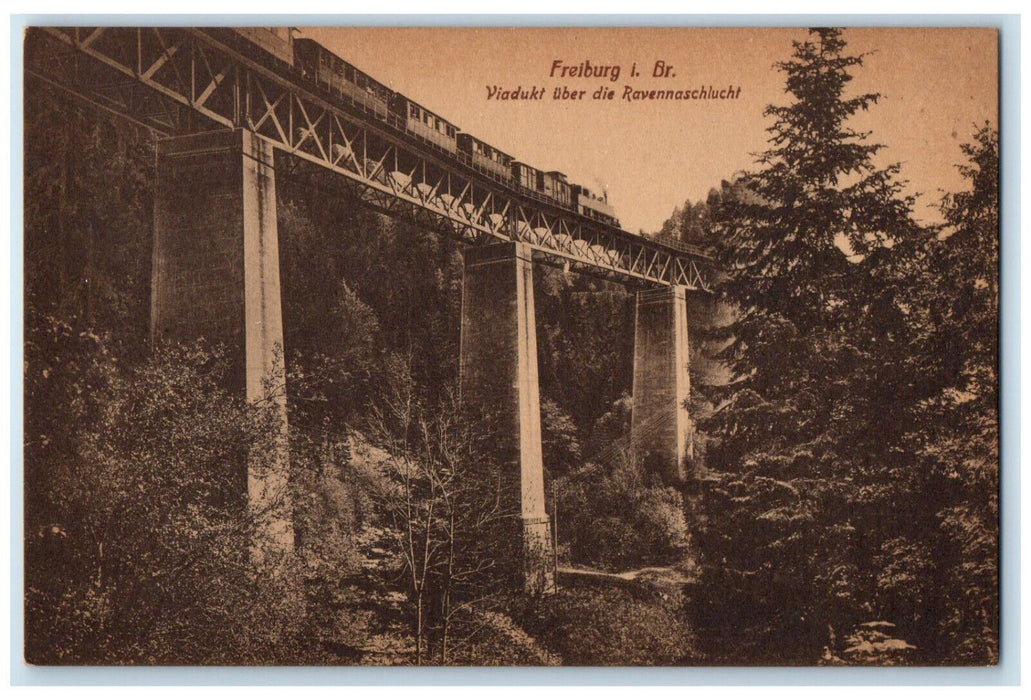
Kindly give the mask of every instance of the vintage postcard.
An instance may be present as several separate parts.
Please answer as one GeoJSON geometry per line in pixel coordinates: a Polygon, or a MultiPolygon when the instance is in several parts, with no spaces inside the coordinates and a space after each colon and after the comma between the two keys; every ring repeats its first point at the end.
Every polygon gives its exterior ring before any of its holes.
{"type": "Polygon", "coordinates": [[[24,35],[24,656],[29,665],[638,666],[991,666],[999,663],[999,31],[993,27],[32,27],[24,35]]]}

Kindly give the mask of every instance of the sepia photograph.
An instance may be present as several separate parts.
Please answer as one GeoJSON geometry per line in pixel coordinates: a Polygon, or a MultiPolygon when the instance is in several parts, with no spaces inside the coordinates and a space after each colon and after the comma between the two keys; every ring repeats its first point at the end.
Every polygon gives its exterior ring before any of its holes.
{"type": "Polygon", "coordinates": [[[108,26],[29,25],[23,43],[23,661],[31,666],[990,667],[1000,664],[1000,32],[995,26],[257,26],[123,26],[112,15],[108,26]]]}

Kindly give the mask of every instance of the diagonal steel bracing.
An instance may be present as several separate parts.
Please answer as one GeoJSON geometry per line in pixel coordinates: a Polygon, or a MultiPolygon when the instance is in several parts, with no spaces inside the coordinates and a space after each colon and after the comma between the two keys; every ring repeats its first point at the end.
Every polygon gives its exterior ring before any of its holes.
{"type": "Polygon", "coordinates": [[[282,152],[342,176],[351,192],[376,210],[406,218],[471,244],[513,240],[528,243],[540,262],[626,283],[659,286],[681,285],[691,290],[711,291],[712,261],[699,251],[648,239],[570,212],[543,198],[483,174],[456,154],[427,143],[406,132],[404,123],[391,113],[385,121],[362,106],[304,81],[297,70],[256,49],[229,29],[89,27],[44,27],[31,29],[26,39],[26,73],[56,85],[106,109],[132,118],[165,135],[241,127],[262,136],[282,152]]]}

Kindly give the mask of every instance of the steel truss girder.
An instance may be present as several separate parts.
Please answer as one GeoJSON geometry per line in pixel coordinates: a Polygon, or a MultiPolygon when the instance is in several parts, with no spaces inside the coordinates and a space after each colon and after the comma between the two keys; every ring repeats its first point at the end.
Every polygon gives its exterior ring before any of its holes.
{"type": "Polygon", "coordinates": [[[26,71],[112,111],[135,119],[166,136],[220,128],[243,128],[253,131],[284,152],[342,175],[352,193],[377,210],[406,218],[470,244],[514,240],[528,243],[541,262],[625,283],[651,285],[681,285],[691,290],[710,291],[711,260],[592,220],[530,196],[500,182],[482,176],[449,153],[407,134],[402,123],[386,123],[316,86],[303,84],[299,72],[284,64],[274,64],[264,54],[233,43],[231,31],[178,28],[48,27],[31,29],[26,42],[26,71]]]}

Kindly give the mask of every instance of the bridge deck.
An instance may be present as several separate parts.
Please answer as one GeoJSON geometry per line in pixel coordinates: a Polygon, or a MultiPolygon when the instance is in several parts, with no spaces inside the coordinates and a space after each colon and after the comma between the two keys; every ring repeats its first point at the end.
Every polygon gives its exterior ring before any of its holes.
{"type": "Polygon", "coordinates": [[[98,106],[133,119],[162,134],[171,135],[230,128],[251,130],[303,165],[295,170],[303,176],[305,165],[335,173],[349,193],[382,212],[401,217],[474,245],[513,240],[530,244],[536,261],[634,285],[677,286],[709,292],[713,262],[703,252],[643,237],[591,219],[489,175],[453,153],[421,139],[403,126],[307,81],[293,66],[243,42],[228,29],[89,27],[44,27],[31,29],[26,40],[26,73],[30,76],[61,87],[98,106]]]}

